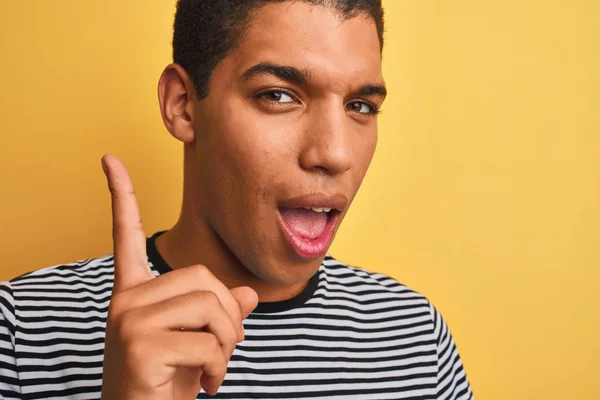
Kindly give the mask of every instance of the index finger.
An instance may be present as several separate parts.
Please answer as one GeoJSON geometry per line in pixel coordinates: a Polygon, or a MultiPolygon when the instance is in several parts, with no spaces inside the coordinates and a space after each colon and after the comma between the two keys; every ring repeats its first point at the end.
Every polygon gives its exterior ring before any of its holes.
{"type": "Polygon", "coordinates": [[[113,227],[113,243],[115,271],[114,288],[115,292],[126,290],[153,279],[154,275],[148,265],[146,251],[146,239],[136,198],[131,180],[124,165],[113,155],[105,155],[102,159],[102,166],[108,181],[109,188],[111,195],[113,227]]]}

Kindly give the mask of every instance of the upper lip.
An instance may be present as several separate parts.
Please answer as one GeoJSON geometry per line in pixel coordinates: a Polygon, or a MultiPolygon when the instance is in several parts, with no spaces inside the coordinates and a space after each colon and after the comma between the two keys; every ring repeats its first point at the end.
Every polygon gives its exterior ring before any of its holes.
{"type": "Polygon", "coordinates": [[[347,209],[349,201],[347,197],[340,193],[331,194],[321,193],[312,193],[290,198],[289,198],[280,202],[279,206],[286,208],[299,208],[303,207],[320,208],[327,208],[336,209],[339,211],[344,211],[347,209]]]}

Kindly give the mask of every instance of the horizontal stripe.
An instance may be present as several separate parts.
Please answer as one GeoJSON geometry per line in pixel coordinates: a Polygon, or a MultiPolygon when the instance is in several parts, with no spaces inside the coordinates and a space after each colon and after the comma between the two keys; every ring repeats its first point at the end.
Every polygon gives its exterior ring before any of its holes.
{"type": "MultiPolygon", "coordinates": [[[[425,297],[387,276],[343,264],[328,256],[320,266],[314,291],[303,304],[273,312],[253,313],[244,321],[245,340],[237,345],[229,361],[227,374],[216,398],[201,393],[198,398],[246,399],[412,399],[437,398],[451,400],[469,400],[473,398],[460,357],[444,320],[425,297]]],[[[101,387],[106,317],[111,296],[114,272],[112,255],[39,270],[0,285],[0,392],[5,398],[53,399],[71,398],[76,399],[99,398],[101,387]]],[[[157,276],[158,267],[152,270],[157,276]]]]}

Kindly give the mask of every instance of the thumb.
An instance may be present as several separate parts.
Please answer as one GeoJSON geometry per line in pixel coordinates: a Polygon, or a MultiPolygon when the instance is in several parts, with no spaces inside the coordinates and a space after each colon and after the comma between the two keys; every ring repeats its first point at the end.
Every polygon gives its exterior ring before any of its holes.
{"type": "MultiPolygon", "coordinates": [[[[242,321],[257,307],[258,303],[258,296],[256,292],[251,288],[246,286],[237,287],[230,290],[231,295],[235,298],[239,305],[241,313],[242,321]]],[[[243,323],[242,325],[242,336],[239,341],[243,340],[243,323]]]]}
{"type": "Polygon", "coordinates": [[[237,301],[240,307],[242,319],[247,318],[250,313],[255,309],[258,304],[258,296],[256,292],[251,288],[246,286],[237,287],[230,290],[231,294],[237,301]]]}

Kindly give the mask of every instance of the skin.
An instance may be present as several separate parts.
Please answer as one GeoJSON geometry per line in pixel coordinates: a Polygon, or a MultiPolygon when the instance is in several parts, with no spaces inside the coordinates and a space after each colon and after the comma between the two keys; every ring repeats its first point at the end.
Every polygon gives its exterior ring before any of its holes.
{"type": "Polygon", "coordinates": [[[210,395],[215,395],[226,374],[227,364],[236,344],[244,339],[243,321],[259,302],[256,293],[249,287],[228,288],[203,265],[189,266],[155,278],[147,263],[144,232],[131,181],[124,166],[113,156],[108,155],[102,158],[102,165],[108,181],[112,202],[115,278],[107,318],[103,367],[102,400],[147,399],[194,399],[202,387],[210,395]]]}
{"type": "Polygon", "coordinates": [[[377,138],[377,119],[375,114],[364,114],[371,107],[379,108],[385,98],[380,94],[357,94],[358,89],[366,85],[383,86],[380,47],[374,22],[364,14],[342,22],[330,8],[298,2],[265,5],[253,17],[253,22],[238,44],[216,68],[211,77],[208,97],[199,101],[187,73],[177,65],[168,65],[159,81],[159,96],[164,123],[173,136],[184,143],[184,193],[181,215],[174,227],[157,239],[157,247],[167,262],[175,269],[195,264],[205,264],[228,288],[246,284],[256,290],[262,302],[288,299],[300,293],[322,262],[322,257],[310,260],[298,258],[285,241],[276,217],[277,206],[284,199],[310,193],[342,194],[351,202],[359,188],[373,156],[377,138]],[[269,73],[257,74],[249,79],[241,78],[247,70],[260,63],[289,66],[307,73],[306,82],[300,84],[269,73]],[[284,89],[287,93],[264,93],[284,89]]]}
{"type": "Polygon", "coordinates": [[[101,160],[112,198],[115,277],[106,328],[102,399],[192,399],[202,387],[210,396],[216,394],[226,374],[227,365],[236,344],[244,339],[243,321],[260,301],[276,301],[290,298],[300,293],[323,259],[301,259],[292,252],[277,223],[276,210],[282,200],[308,193],[341,194],[351,201],[358,190],[375,150],[377,132],[376,119],[367,104],[381,105],[382,85],[379,45],[374,23],[363,15],[341,23],[331,9],[294,2],[267,5],[253,17],[253,24],[226,58],[216,67],[210,82],[210,94],[203,100],[197,99],[190,78],[179,65],[168,65],[159,82],[159,98],[164,122],[171,134],[184,143],[185,158],[184,200],[181,215],[175,226],[157,240],[157,248],[175,271],[155,277],[147,263],[144,231],[132,184],[123,163],[109,154],[101,160]],[[287,65],[286,80],[274,72],[273,65],[287,65]],[[289,73],[291,67],[304,72],[304,83],[289,73]],[[263,73],[249,75],[248,71],[258,64],[263,73]],[[276,89],[288,94],[265,93],[276,89]]]}

